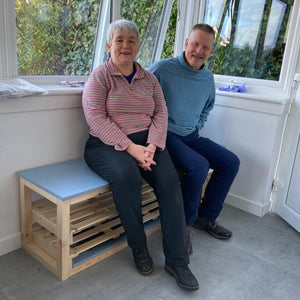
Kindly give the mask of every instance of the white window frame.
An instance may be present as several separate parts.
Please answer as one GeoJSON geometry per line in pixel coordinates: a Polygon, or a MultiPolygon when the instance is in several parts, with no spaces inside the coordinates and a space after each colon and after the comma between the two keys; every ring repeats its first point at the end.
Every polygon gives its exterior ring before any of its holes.
{"type": "MultiPolygon", "coordinates": [[[[2,0],[0,3],[0,40],[4,42],[0,42],[0,79],[19,77],[37,85],[57,85],[62,81],[68,80],[69,81],[78,80],[86,81],[89,76],[57,76],[53,75],[47,76],[38,75],[34,76],[18,76],[17,65],[16,25],[15,10],[15,1],[9,0],[2,0]]],[[[106,46],[106,33],[109,23],[120,18],[120,0],[103,0],[99,14],[99,20],[96,38],[93,68],[103,62],[104,50],[106,46]]],[[[174,0],[165,0],[165,4],[163,9],[162,18],[159,27],[158,38],[155,47],[153,58],[153,60],[159,60],[160,58],[168,25],[165,21],[165,18],[169,19],[171,12],[174,0]]]]}
{"type": "MultiPolygon", "coordinates": [[[[254,93],[269,92],[275,95],[289,95],[292,87],[294,74],[296,73],[296,69],[297,61],[300,49],[300,30],[296,30],[300,27],[300,0],[295,0],[290,19],[290,29],[288,33],[286,47],[279,81],[274,81],[249,78],[243,78],[220,75],[215,75],[217,87],[224,83],[228,83],[232,81],[246,82],[249,90],[254,93]]],[[[0,42],[0,78],[8,78],[17,77],[16,25],[15,14],[15,1],[9,0],[2,0],[0,3],[0,40],[4,42],[0,42]]],[[[176,29],[175,48],[174,55],[178,55],[184,50],[184,42],[192,26],[197,23],[203,22],[205,9],[205,0],[178,0],[178,20],[176,29]]],[[[88,76],[19,76],[37,85],[56,85],[63,80],[87,80],[88,76]]],[[[157,51],[155,55],[155,60],[159,60],[167,28],[166,21],[160,25],[161,31],[157,46],[157,51]]],[[[113,20],[119,18],[120,4],[120,0],[114,0],[111,10],[113,20]]],[[[166,7],[166,17],[168,18],[171,11],[173,1],[169,0],[166,7]]],[[[107,3],[112,0],[103,0],[102,7],[102,11],[107,3]]],[[[98,41],[95,49],[102,51],[99,47],[98,41]]],[[[105,31],[103,27],[100,31],[105,31]]],[[[102,36],[102,40],[106,37],[102,36]]]]}
{"type": "MultiPolygon", "coordinates": [[[[282,97],[290,95],[294,77],[296,70],[297,61],[300,50],[300,0],[294,0],[294,6],[291,13],[289,31],[287,37],[287,41],[284,54],[280,77],[279,81],[275,81],[251,78],[222,75],[215,75],[216,87],[234,82],[246,83],[248,88],[249,92],[256,94],[267,92],[282,97]]],[[[188,35],[193,25],[197,23],[203,23],[204,18],[206,0],[178,0],[178,19],[176,31],[175,50],[175,55],[179,55],[184,49],[184,42],[188,35]]]]}
{"type": "Polygon", "coordinates": [[[15,10],[15,5],[14,1],[6,0],[2,0],[0,3],[0,41],[1,39],[0,48],[0,78],[9,78],[17,76],[17,52],[12,50],[15,49],[16,51],[16,33],[15,10]]]}

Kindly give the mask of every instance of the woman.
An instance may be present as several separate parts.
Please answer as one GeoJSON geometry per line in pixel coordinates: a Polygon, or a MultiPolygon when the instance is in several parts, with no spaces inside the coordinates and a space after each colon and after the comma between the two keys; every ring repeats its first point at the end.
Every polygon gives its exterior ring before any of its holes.
{"type": "Polygon", "coordinates": [[[176,278],[177,284],[183,288],[193,290],[198,289],[198,282],[188,267],[189,260],[186,248],[186,231],[183,202],[177,174],[167,151],[164,151],[167,128],[167,110],[162,91],[154,75],[142,68],[138,63],[134,61],[139,49],[140,37],[137,26],[132,21],[120,20],[110,24],[107,35],[107,47],[112,57],[97,68],[91,73],[83,93],[83,107],[86,119],[90,129],[90,136],[86,144],[85,153],[85,159],[90,168],[108,181],[111,187],[115,204],[127,236],[127,241],[132,250],[134,260],[137,270],[144,275],[150,274],[153,269],[153,262],[148,250],[143,224],[141,206],[141,193],[142,179],[146,180],[153,188],[159,203],[166,271],[176,278]]]}

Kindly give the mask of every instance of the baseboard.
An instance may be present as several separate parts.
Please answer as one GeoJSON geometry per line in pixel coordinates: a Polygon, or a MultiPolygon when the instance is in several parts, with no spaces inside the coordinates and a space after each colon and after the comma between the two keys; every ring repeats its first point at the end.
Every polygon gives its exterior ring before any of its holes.
{"type": "Polygon", "coordinates": [[[21,247],[21,233],[16,233],[18,234],[15,234],[0,240],[0,256],[1,256],[8,253],[18,249],[21,247]]]}
{"type": "Polygon", "coordinates": [[[267,203],[263,205],[249,200],[245,198],[237,196],[233,194],[229,193],[225,201],[225,203],[232,206],[247,212],[261,217],[263,216],[270,211],[271,205],[272,204],[271,200],[267,203]]]}

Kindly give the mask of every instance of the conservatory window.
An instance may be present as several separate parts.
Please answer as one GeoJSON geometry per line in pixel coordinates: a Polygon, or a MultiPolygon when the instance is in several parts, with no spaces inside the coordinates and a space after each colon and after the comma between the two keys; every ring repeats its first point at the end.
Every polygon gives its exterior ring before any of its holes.
{"type": "Polygon", "coordinates": [[[17,0],[15,3],[16,25],[17,45],[17,57],[18,75],[89,75],[91,68],[98,17],[98,12],[101,10],[102,0],[58,0],[54,1],[44,0],[17,0]]]}
{"type": "Polygon", "coordinates": [[[206,4],[204,22],[210,24],[214,29],[216,33],[216,39],[214,52],[207,63],[208,68],[215,74],[262,79],[277,81],[279,80],[282,67],[285,48],[289,24],[290,15],[294,0],[255,0],[251,1],[243,0],[207,0],[206,4]]]}
{"type": "Polygon", "coordinates": [[[98,27],[97,43],[95,53],[93,67],[94,68],[102,63],[108,58],[109,54],[105,46],[106,42],[106,33],[109,22],[118,19],[126,19],[135,22],[140,31],[141,37],[141,44],[139,52],[136,59],[143,67],[147,67],[155,60],[160,59],[162,52],[164,57],[169,57],[173,55],[174,44],[164,44],[165,37],[168,42],[174,42],[175,38],[177,7],[177,0],[159,0],[155,1],[149,0],[124,0],[114,1],[104,0],[107,13],[102,14],[98,27]],[[171,14],[171,26],[168,25],[171,14]]]}
{"type": "Polygon", "coordinates": [[[155,60],[159,59],[162,52],[166,58],[172,56],[174,44],[164,44],[166,34],[168,43],[174,42],[176,27],[177,0],[159,0],[155,1],[149,0],[67,0],[16,0],[15,5],[17,52],[17,62],[18,76],[29,76],[33,80],[40,76],[88,76],[93,68],[104,62],[109,55],[106,48],[106,31],[110,22],[120,18],[134,21],[140,30],[142,43],[137,60],[143,67],[147,67],[155,60]],[[172,26],[168,26],[168,22],[172,11],[172,26]]]}

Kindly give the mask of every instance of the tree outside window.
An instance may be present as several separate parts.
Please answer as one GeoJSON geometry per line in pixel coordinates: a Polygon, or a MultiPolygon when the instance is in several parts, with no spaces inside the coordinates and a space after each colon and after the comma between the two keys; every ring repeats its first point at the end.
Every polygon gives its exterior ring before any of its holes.
{"type": "Polygon", "coordinates": [[[99,11],[103,0],[16,0],[15,4],[17,31],[17,62],[19,75],[87,75],[90,73],[93,56],[94,45],[99,11]]]}

